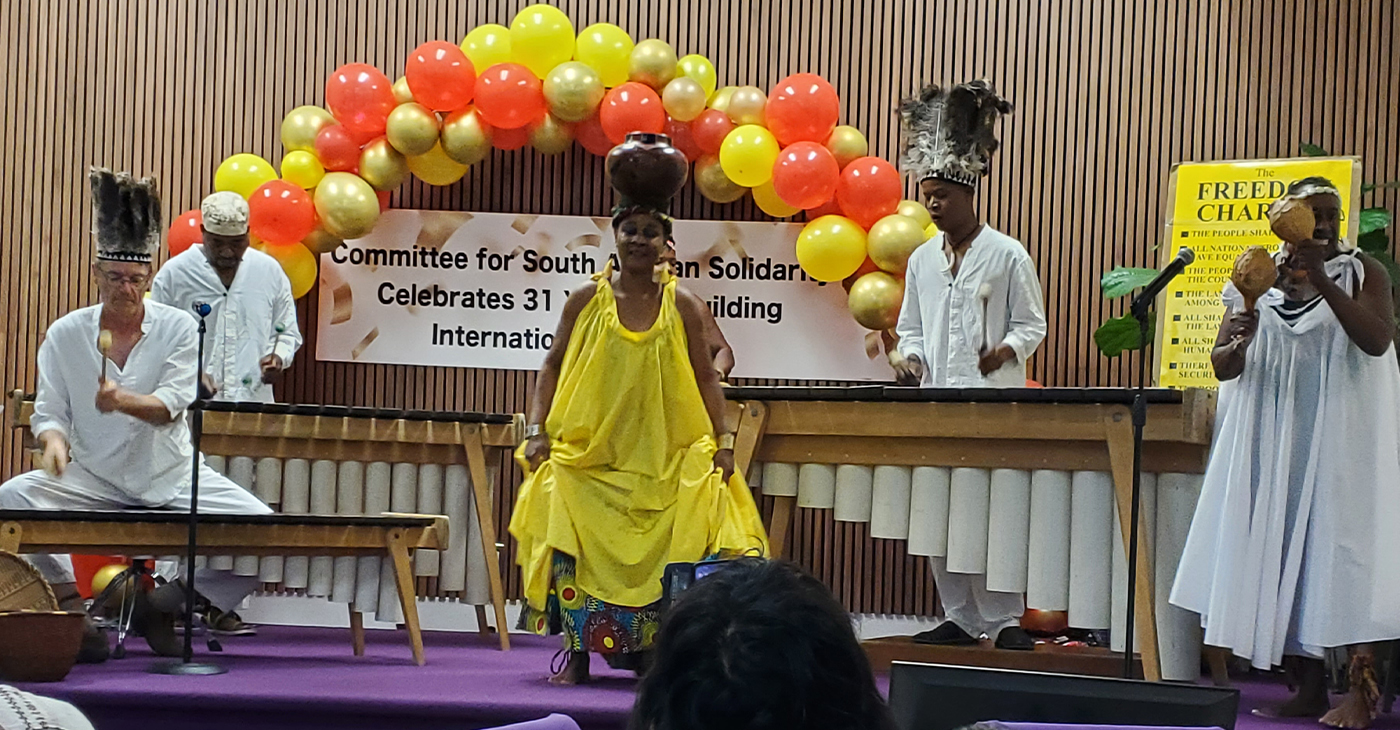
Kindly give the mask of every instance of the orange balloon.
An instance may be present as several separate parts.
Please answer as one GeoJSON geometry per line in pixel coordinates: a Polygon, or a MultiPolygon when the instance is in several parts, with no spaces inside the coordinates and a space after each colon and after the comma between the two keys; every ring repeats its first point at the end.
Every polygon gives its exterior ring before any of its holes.
{"type": "Polygon", "coordinates": [[[880,219],[895,212],[900,201],[903,189],[899,173],[890,162],[874,157],[864,157],[851,162],[842,172],[836,191],[836,199],[845,215],[867,230],[880,219]]]}
{"type": "Polygon", "coordinates": [[[502,63],[490,67],[476,79],[475,88],[476,108],[481,117],[498,130],[522,128],[541,119],[546,111],[546,102],[541,81],[525,66],[514,63],[502,63]]]}
{"type": "Polygon", "coordinates": [[[840,114],[840,103],[836,91],[826,80],[816,74],[800,73],[791,75],[778,82],[770,93],[765,112],[766,124],[783,146],[802,141],[824,144],[835,127],[840,114]]]}
{"type": "Polygon", "coordinates": [[[202,214],[200,210],[196,209],[185,212],[177,217],[170,227],[167,234],[167,243],[171,257],[177,255],[188,249],[194,244],[202,241],[202,214]]]}
{"type": "Polygon", "coordinates": [[[671,140],[671,144],[685,155],[688,161],[698,160],[704,154],[694,139],[690,124],[668,117],[664,132],[671,140]]]}
{"type": "Polygon", "coordinates": [[[375,191],[379,202],[379,206],[381,213],[390,209],[391,191],[375,191]]]}
{"type": "Polygon", "coordinates": [[[471,101],[476,77],[476,72],[471,62],[458,46],[444,41],[431,41],[423,44],[410,53],[406,64],[405,78],[415,101],[436,111],[454,111],[467,105],[471,101]]]}
{"type": "Polygon", "coordinates": [[[316,223],[316,215],[311,195],[300,186],[280,180],[273,180],[258,187],[248,201],[249,213],[248,224],[249,232],[267,242],[276,245],[287,245],[299,242],[310,234],[316,223]]]}
{"type": "Polygon", "coordinates": [[[518,150],[530,143],[530,127],[496,129],[492,138],[492,145],[498,149],[508,151],[518,150]]]}
{"type": "Polygon", "coordinates": [[[809,209],[815,208],[831,200],[840,179],[840,169],[834,157],[824,145],[808,141],[802,141],[790,145],[781,151],[774,167],[772,183],[777,194],[783,201],[798,208],[809,209]]]}
{"type": "Polygon", "coordinates": [[[601,125],[598,113],[594,115],[576,125],[574,130],[575,138],[585,149],[595,155],[604,156],[608,154],[615,145],[608,137],[601,125]]]}
{"type": "Polygon", "coordinates": [[[342,125],[333,124],[323,127],[317,135],[314,144],[317,157],[327,171],[350,171],[357,168],[362,148],[342,125]]]}
{"type": "Polygon", "coordinates": [[[603,130],[614,144],[621,144],[630,132],[660,133],[664,130],[667,117],[660,97],[653,88],[638,82],[627,82],[609,91],[605,96],[598,113],[603,130]]]}
{"type": "Polygon", "coordinates": [[[718,154],[724,140],[730,132],[734,129],[734,125],[725,112],[715,109],[708,109],[691,122],[691,131],[697,145],[704,154],[718,154]]]}
{"type": "Polygon", "coordinates": [[[371,139],[384,133],[387,117],[397,104],[392,91],[392,83],[383,73],[373,66],[361,63],[341,65],[328,79],[326,89],[326,106],[333,116],[353,134],[371,139]]]}

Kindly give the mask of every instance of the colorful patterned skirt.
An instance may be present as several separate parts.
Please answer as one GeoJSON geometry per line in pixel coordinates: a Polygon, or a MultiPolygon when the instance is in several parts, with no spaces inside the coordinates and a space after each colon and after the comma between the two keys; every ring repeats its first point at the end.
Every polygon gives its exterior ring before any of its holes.
{"type": "Polygon", "coordinates": [[[552,561],[552,583],[544,610],[540,611],[527,606],[520,619],[521,628],[539,635],[564,634],[567,650],[574,652],[590,652],[604,655],[640,653],[651,649],[659,626],[659,601],[644,607],[628,607],[607,603],[590,595],[575,585],[575,558],[555,550],[552,561]]]}

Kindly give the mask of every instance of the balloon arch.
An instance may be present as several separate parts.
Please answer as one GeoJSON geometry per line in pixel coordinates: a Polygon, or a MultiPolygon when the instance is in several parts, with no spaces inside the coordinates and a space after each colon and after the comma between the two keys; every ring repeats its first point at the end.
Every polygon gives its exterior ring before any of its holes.
{"type": "MultiPolygon", "coordinates": [[[[413,175],[433,186],[452,185],[494,148],[560,154],[576,141],[592,154],[605,155],[632,131],[665,133],[694,165],[693,180],[702,195],[717,203],[730,203],[750,194],[764,213],[782,219],[806,210],[809,220],[797,239],[796,256],[806,274],[820,281],[845,281],[852,315],[866,328],[891,329],[902,299],[904,271],[909,255],[933,233],[932,222],[922,204],[903,199],[900,175],[889,161],[869,156],[865,136],[855,127],[839,125],[840,101],[831,84],[816,74],[796,73],[781,80],[766,94],[756,86],[718,87],[715,65],[702,55],[677,56],[670,44],[655,38],[636,43],[619,26],[599,22],[576,33],[567,15],[550,5],[532,5],[519,12],[508,27],[492,24],[476,27],[457,45],[440,40],[424,43],[409,54],[404,75],[393,83],[373,65],[344,64],[327,79],[325,108],[301,105],[285,115],[280,136],[286,152],[278,172],[266,159],[245,152],[225,159],[215,173],[215,190],[239,192],[249,200],[251,234],[285,269],[298,299],[317,281],[318,254],[372,231],[392,191],[413,175]]],[[[194,209],[177,217],[167,241],[173,256],[201,239],[200,212],[194,209]]]]}

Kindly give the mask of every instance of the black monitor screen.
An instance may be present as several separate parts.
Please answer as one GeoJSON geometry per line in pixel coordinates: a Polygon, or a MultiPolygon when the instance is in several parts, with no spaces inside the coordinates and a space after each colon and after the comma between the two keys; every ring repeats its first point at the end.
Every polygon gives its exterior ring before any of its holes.
{"type": "Polygon", "coordinates": [[[1115,725],[1136,725],[1234,728],[1238,704],[1238,690],[1202,686],[958,666],[896,662],[892,665],[889,695],[891,709],[901,730],[951,730],[982,721],[1115,725]]]}

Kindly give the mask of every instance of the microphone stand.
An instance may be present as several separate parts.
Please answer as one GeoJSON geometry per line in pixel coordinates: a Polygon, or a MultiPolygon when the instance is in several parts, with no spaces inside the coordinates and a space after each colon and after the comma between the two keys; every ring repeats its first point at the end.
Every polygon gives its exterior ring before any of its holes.
{"type": "Polygon", "coordinates": [[[1140,527],[1143,435],[1147,417],[1146,391],[1148,374],[1147,369],[1151,309],[1154,299],[1137,299],[1131,305],[1131,314],[1138,322],[1141,348],[1138,363],[1137,384],[1131,408],[1133,431],[1133,469],[1129,533],[1128,538],[1126,608],[1123,678],[1133,679],[1134,635],[1135,625],[1138,542],[1140,527]]]}
{"type": "Polygon", "coordinates": [[[196,597],[195,584],[195,567],[197,548],[198,510],[198,491],[201,456],[200,449],[204,403],[201,392],[204,361],[204,345],[207,328],[205,319],[211,310],[208,304],[196,303],[193,310],[199,316],[196,385],[196,398],[189,407],[191,414],[191,437],[193,449],[191,486],[185,578],[185,607],[184,616],[185,626],[183,652],[181,661],[158,664],[151,669],[151,673],[174,675],[210,675],[226,673],[228,669],[213,663],[193,661],[194,606],[196,597]]]}

